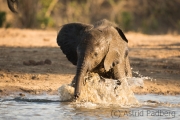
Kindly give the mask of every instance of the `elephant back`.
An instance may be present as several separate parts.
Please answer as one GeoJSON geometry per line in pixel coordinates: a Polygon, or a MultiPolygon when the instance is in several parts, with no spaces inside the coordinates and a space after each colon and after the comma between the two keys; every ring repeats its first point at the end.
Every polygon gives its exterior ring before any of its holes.
{"type": "Polygon", "coordinates": [[[103,19],[99,21],[94,24],[94,27],[97,28],[104,29],[102,28],[110,27],[114,27],[118,33],[121,38],[126,42],[128,43],[128,41],[122,30],[118,27],[119,26],[105,19],[103,19]]]}

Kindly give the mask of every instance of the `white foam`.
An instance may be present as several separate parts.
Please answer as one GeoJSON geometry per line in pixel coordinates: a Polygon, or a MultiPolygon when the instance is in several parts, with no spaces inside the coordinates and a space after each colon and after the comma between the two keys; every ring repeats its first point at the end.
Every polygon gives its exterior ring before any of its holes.
{"type": "Polygon", "coordinates": [[[133,77],[131,78],[127,78],[128,85],[131,87],[143,87],[144,85],[144,79],[148,79],[143,77],[139,78],[133,77]]]}
{"type": "Polygon", "coordinates": [[[58,91],[60,99],[60,101],[67,101],[72,100],[74,91],[74,87],[73,87],[68,84],[66,84],[62,85],[61,87],[59,87],[58,91]]]}
{"type": "MultiPolygon", "coordinates": [[[[121,85],[117,85],[117,80],[100,78],[98,74],[94,73],[90,73],[85,78],[86,83],[82,88],[80,97],[77,100],[75,104],[76,104],[76,107],[82,107],[82,106],[91,108],[92,107],[97,107],[97,105],[110,106],[110,105],[127,106],[135,106],[139,105],[139,103],[137,99],[135,98],[134,94],[131,89],[131,86],[142,86],[143,84],[143,80],[141,79],[132,78],[124,79],[121,81],[121,85]]],[[[74,88],[69,85],[62,85],[59,89],[60,100],[63,101],[67,101],[72,99],[73,97],[74,92],[74,88]]]]}
{"type": "Polygon", "coordinates": [[[98,107],[98,104],[97,104],[90,102],[80,102],[82,103],[77,103],[71,104],[78,108],[83,108],[94,109],[98,107]]]}

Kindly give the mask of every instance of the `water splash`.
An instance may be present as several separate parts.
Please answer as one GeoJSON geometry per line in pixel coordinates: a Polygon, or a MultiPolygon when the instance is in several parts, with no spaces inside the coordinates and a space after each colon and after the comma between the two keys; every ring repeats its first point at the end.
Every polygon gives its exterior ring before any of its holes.
{"type": "MultiPolygon", "coordinates": [[[[139,105],[139,103],[137,99],[135,98],[134,94],[131,89],[131,87],[138,86],[143,86],[143,81],[142,79],[132,78],[127,78],[122,80],[120,85],[116,84],[119,82],[117,80],[102,78],[97,74],[95,73],[89,73],[85,78],[86,83],[82,88],[80,97],[78,99],[75,104],[80,107],[82,106],[87,107],[89,106],[94,107],[97,105],[110,106],[114,105],[130,107],[139,105]]],[[[74,89],[71,85],[65,84],[60,87],[58,91],[59,91],[60,101],[68,101],[73,99],[74,89]]]]}
{"type": "Polygon", "coordinates": [[[157,80],[151,77],[145,76],[143,76],[143,75],[138,72],[140,71],[131,71],[133,72],[135,77],[133,78],[139,78],[143,80],[146,80],[144,79],[149,80],[154,81],[152,80],[156,81],[157,80]]]}
{"type": "Polygon", "coordinates": [[[129,87],[133,88],[138,87],[143,87],[144,85],[144,80],[147,79],[143,77],[141,78],[131,77],[133,78],[127,78],[127,80],[129,87]]]}
{"type": "Polygon", "coordinates": [[[71,101],[72,100],[74,96],[73,95],[74,91],[74,87],[73,87],[69,84],[65,84],[61,86],[58,90],[59,95],[60,97],[60,101],[71,101]]]}

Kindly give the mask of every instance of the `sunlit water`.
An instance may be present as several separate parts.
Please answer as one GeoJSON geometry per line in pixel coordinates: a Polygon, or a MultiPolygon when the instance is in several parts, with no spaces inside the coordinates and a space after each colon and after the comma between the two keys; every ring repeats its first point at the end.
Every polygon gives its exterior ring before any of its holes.
{"type": "Polygon", "coordinates": [[[0,98],[0,120],[8,119],[12,120],[16,119],[19,120],[23,119],[32,120],[30,119],[37,120],[41,120],[45,119],[52,120],[60,119],[64,120],[77,119],[110,119],[116,119],[145,120],[152,119],[156,120],[163,119],[169,119],[180,120],[180,95],[174,96],[167,96],[151,94],[143,95],[134,95],[130,88],[131,87],[136,84],[136,86],[143,86],[143,80],[139,78],[133,78],[127,81],[122,82],[120,86],[116,86],[116,82],[109,79],[104,80],[103,82],[101,81],[98,82],[93,80],[101,79],[96,76],[94,79],[91,75],[86,82],[86,87],[89,86],[89,89],[83,89],[84,93],[82,91],[83,96],[75,102],[67,102],[67,100],[71,100],[73,95],[73,88],[68,85],[64,85],[60,87],[59,92],[60,95],[49,95],[45,94],[41,95],[29,95],[27,94],[23,97],[18,97],[18,95],[9,96],[0,98]],[[132,83],[134,82],[130,80],[135,80],[138,82],[132,83]],[[95,86],[98,85],[99,87],[95,86]],[[104,92],[101,91],[104,90],[104,92]]]}

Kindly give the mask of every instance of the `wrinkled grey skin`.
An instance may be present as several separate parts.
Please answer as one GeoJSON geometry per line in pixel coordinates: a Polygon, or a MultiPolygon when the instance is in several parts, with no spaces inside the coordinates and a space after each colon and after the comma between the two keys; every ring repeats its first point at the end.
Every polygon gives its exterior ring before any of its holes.
{"type": "Polygon", "coordinates": [[[74,98],[78,98],[81,92],[81,86],[86,83],[84,81],[84,76],[89,72],[95,72],[104,77],[105,77],[121,80],[126,77],[130,77],[133,75],[132,74],[129,62],[128,53],[128,47],[127,43],[128,41],[123,33],[119,27],[104,19],[95,23],[94,25],[91,25],[79,23],[72,23],[63,25],[57,36],[57,42],[61,49],[68,59],[71,62],[75,65],[77,65],[76,75],[73,81],[75,84],[74,98]]]}
{"type": "Polygon", "coordinates": [[[7,3],[9,8],[12,12],[17,13],[17,11],[16,11],[14,6],[16,6],[14,5],[18,6],[18,0],[7,0],[7,3]]]}

